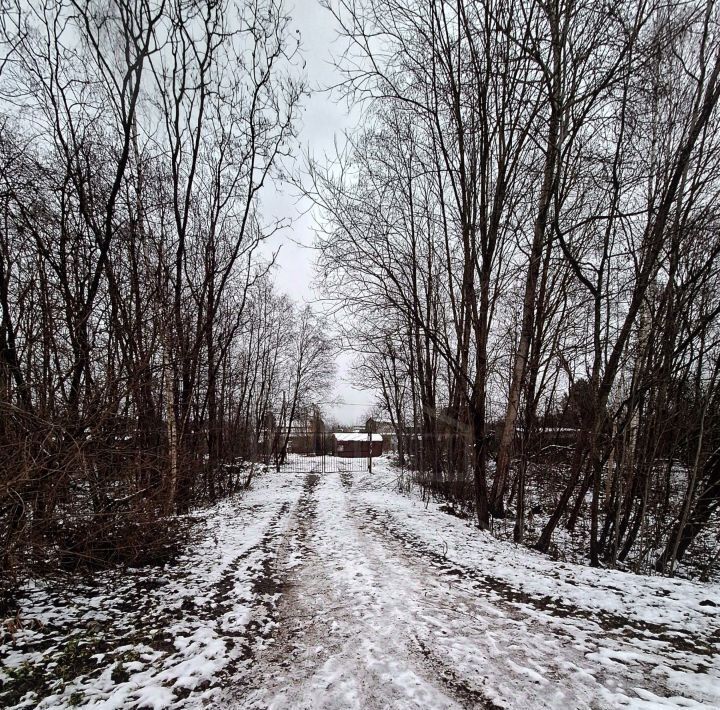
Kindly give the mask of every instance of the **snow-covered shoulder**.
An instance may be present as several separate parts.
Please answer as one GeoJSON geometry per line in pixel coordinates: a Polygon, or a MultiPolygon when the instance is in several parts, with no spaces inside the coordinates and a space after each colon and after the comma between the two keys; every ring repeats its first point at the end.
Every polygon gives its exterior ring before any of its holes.
{"type": "Polygon", "coordinates": [[[274,562],[287,523],[289,511],[298,497],[302,480],[294,474],[267,472],[245,496],[227,499],[197,514],[193,527],[194,534],[181,557],[164,566],[110,571],[79,579],[31,584],[20,591],[17,624],[0,642],[0,707],[59,708],[84,705],[109,709],[130,707],[173,708],[208,706],[243,665],[248,665],[273,628],[273,610],[280,593],[274,562]]]}

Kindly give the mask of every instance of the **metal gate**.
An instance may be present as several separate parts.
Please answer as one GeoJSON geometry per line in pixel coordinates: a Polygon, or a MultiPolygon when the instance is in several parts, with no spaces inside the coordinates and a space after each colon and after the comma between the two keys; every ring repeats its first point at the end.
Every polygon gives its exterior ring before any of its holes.
{"type": "Polygon", "coordinates": [[[366,455],[357,455],[349,456],[335,451],[335,443],[331,434],[316,432],[306,436],[297,437],[289,441],[287,451],[283,460],[277,462],[289,471],[296,472],[356,472],[367,471],[371,468],[372,458],[366,455]]]}
{"type": "Polygon", "coordinates": [[[310,454],[294,454],[288,453],[285,463],[280,465],[287,470],[294,472],[355,472],[368,471],[370,467],[370,461],[369,457],[355,457],[351,458],[347,457],[340,457],[330,454],[322,454],[318,455],[310,454]]]}

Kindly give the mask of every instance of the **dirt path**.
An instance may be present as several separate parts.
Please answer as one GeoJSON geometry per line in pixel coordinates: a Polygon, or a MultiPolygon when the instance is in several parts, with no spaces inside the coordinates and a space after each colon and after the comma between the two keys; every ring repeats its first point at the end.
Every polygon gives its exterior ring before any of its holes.
{"type": "Polygon", "coordinates": [[[307,474],[302,495],[292,515],[278,560],[277,575],[284,580],[272,637],[256,658],[248,678],[232,699],[236,708],[452,708],[539,707],[605,708],[622,706],[645,707],[641,696],[666,698],[674,693],[663,684],[663,674],[653,677],[655,661],[623,643],[623,630],[612,630],[612,621],[585,617],[550,599],[535,602],[462,566],[449,563],[378,512],[362,498],[366,477],[345,473],[312,473],[307,474]]]}
{"type": "Polygon", "coordinates": [[[479,532],[469,523],[442,512],[438,505],[398,491],[400,472],[382,459],[371,473],[346,471],[297,473],[290,468],[260,476],[252,490],[199,512],[194,522],[193,537],[182,553],[162,569],[116,570],[62,584],[29,585],[23,593],[23,628],[0,646],[0,706],[70,709],[80,704],[105,708],[359,708],[518,708],[603,709],[720,708],[720,587],[657,577],[646,577],[558,562],[479,532]]]}
{"type": "Polygon", "coordinates": [[[398,577],[406,571],[385,559],[378,545],[357,527],[350,511],[352,473],[309,473],[284,545],[285,592],[278,608],[278,627],[272,644],[258,656],[255,674],[236,700],[238,708],[338,708],[431,707],[436,708],[485,707],[484,698],[461,684],[455,685],[451,676],[439,676],[416,636],[407,633],[407,611],[403,608],[407,593],[398,577]]]}

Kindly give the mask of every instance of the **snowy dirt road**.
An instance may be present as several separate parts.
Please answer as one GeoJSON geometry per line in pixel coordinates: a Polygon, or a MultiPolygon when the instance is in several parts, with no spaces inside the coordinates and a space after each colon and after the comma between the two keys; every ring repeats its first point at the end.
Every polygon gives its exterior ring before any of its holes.
{"type": "Polygon", "coordinates": [[[439,503],[425,504],[397,470],[380,458],[372,472],[268,471],[257,477],[251,489],[194,513],[193,534],[178,557],[162,567],[111,570],[83,577],[29,581],[18,593],[17,631],[0,635],[0,707],[25,708],[181,709],[210,708],[258,709],[499,708],[517,709],[720,708],[720,586],[659,577],[645,577],[560,562],[478,531],[471,523],[443,512],[439,503]]]}
{"type": "Polygon", "coordinates": [[[284,589],[276,610],[275,630],[240,684],[227,694],[228,703],[237,708],[513,708],[720,707],[719,617],[710,597],[718,588],[609,572],[601,579],[594,570],[553,563],[538,555],[493,540],[460,521],[394,491],[392,470],[381,464],[374,474],[309,472],[281,543],[276,570],[284,589]]]}

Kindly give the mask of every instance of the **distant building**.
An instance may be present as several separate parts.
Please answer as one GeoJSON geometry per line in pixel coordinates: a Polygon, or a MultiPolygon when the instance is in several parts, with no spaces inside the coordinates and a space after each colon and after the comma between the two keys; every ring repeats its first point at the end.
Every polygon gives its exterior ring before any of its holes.
{"type": "Polygon", "coordinates": [[[370,417],[366,422],[365,431],[380,434],[383,439],[384,451],[397,451],[398,447],[398,439],[395,427],[390,421],[381,420],[370,417]]]}
{"type": "Polygon", "coordinates": [[[368,432],[391,435],[389,434],[395,434],[395,429],[390,421],[377,420],[371,417],[366,421],[365,430],[368,432]]]}
{"type": "Polygon", "coordinates": [[[325,424],[317,407],[313,406],[306,409],[302,409],[297,413],[292,425],[288,434],[288,452],[298,454],[313,454],[317,455],[325,453],[325,424]]]}
{"type": "Polygon", "coordinates": [[[383,451],[383,438],[380,434],[352,433],[336,432],[332,434],[333,451],[337,457],[352,458],[358,458],[377,457],[382,455],[383,451]]]}

